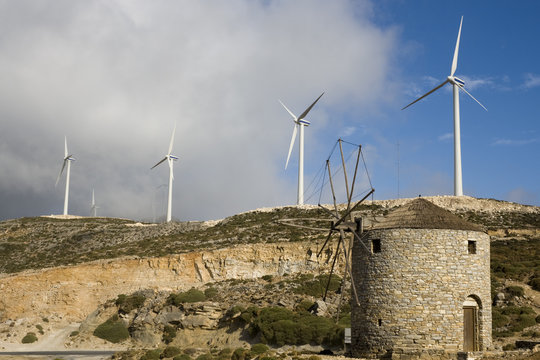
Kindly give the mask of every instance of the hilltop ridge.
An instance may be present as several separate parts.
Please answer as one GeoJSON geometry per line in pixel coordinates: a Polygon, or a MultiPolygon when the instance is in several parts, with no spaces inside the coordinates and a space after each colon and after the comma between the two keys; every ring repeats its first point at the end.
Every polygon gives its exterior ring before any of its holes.
{"type": "MultiPolygon", "coordinates": [[[[42,342],[50,341],[54,334],[63,334],[64,338],[55,338],[54,342],[70,347],[98,346],[93,331],[99,324],[118,312],[132,328],[130,338],[123,346],[158,346],[165,335],[161,318],[177,316],[183,319],[185,346],[219,338],[216,347],[222,342],[242,343],[237,333],[232,337],[222,332],[221,323],[226,320],[232,306],[278,306],[293,310],[321,300],[318,294],[288,296],[287,291],[297,289],[305,282],[328,271],[336,244],[331,244],[320,258],[316,256],[328,232],[286,226],[278,221],[285,219],[328,219],[327,214],[317,206],[304,205],[256,209],[219,220],[200,222],[175,222],[163,224],[147,224],[125,219],[45,217],[16,219],[0,222],[0,331],[0,346],[17,347],[26,331],[38,324],[45,333],[42,342]],[[168,297],[179,291],[186,291],[192,287],[204,290],[218,289],[213,301],[172,309],[168,297]],[[124,315],[117,304],[124,294],[135,294],[129,299],[145,294],[145,306],[124,315]],[[67,334],[77,328],[82,334],[72,339],[67,334]]],[[[540,237],[540,208],[495,200],[466,197],[439,196],[424,198],[464,219],[479,225],[490,235],[492,242],[492,291],[508,294],[503,306],[527,307],[540,314],[540,297],[533,287],[540,276],[537,261],[540,237]],[[517,286],[524,289],[524,294],[510,299],[510,289],[517,286]]],[[[375,221],[411,199],[365,201],[359,206],[357,214],[369,221],[375,221]]],[[[339,302],[348,300],[335,292],[326,303],[319,304],[331,310],[323,316],[335,316],[339,302]]],[[[508,322],[499,324],[499,333],[508,335],[514,320],[501,315],[508,322]]],[[[540,325],[527,332],[534,337],[540,325]]],[[[337,273],[343,274],[341,263],[337,273]]]]}

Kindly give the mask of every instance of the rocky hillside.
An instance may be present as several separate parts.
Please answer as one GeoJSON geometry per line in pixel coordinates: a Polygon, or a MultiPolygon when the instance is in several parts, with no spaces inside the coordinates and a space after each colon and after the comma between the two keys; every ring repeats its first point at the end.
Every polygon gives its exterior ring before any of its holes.
{"type": "MultiPolygon", "coordinates": [[[[319,259],[315,256],[327,236],[327,232],[287,226],[282,223],[286,219],[315,228],[328,228],[327,214],[316,206],[297,206],[254,210],[218,221],[162,224],[141,224],[129,220],[102,218],[25,218],[0,222],[0,347],[13,348],[30,332],[36,333],[37,344],[57,343],[63,346],[85,348],[102,347],[147,348],[171,345],[182,347],[196,346],[233,347],[260,342],[262,337],[280,333],[277,329],[265,330],[265,319],[282,316],[296,317],[296,324],[317,323],[325,332],[312,342],[332,346],[332,341],[347,324],[348,281],[341,281],[331,292],[325,302],[321,304],[321,276],[328,272],[333,246],[319,259]],[[119,326],[128,336],[116,344],[95,336],[96,329],[104,324],[105,328],[119,326]],[[196,301],[179,301],[192,287],[204,295],[196,301]],[[334,319],[340,326],[334,327],[320,319],[334,319]],[[305,289],[305,284],[312,284],[317,290],[305,289]]],[[[510,346],[517,339],[540,340],[540,327],[534,320],[540,313],[540,208],[495,200],[445,196],[426,199],[472,222],[482,225],[492,239],[492,292],[499,305],[494,309],[494,333],[500,340],[500,346],[510,346]]],[[[362,216],[368,229],[389,211],[407,199],[367,202],[359,207],[357,215],[362,216]]],[[[286,327],[289,339],[302,330],[286,327]]],[[[269,343],[282,344],[277,335],[269,343]]],[[[343,277],[342,268],[336,272],[343,277]]]]}

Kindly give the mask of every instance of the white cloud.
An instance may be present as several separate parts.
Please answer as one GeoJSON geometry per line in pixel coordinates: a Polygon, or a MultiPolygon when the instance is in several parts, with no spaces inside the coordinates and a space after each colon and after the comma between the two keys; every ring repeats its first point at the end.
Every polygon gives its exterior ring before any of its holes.
{"type": "Polygon", "coordinates": [[[443,141],[452,140],[454,136],[453,133],[446,133],[442,135],[441,134],[438,138],[437,137],[438,141],[443,141]]]}
{"type": "Polygon", "coordinates": [[[0,78],[0,116],[3,122],[0,168],[11,169],[0,178],[0,202],[15,193],[36,193],[35,207],[12,212],[8,206],[3,207],[0,217],[36,215],[35,209],[51,208],[50,212],[59,212],[63,202],[61,184],[55,191],[54,184],[63,156],[63,137],[67,134],[70,148],[78,160],[72,169],[71,207],[74,213],[88,213],[91,189],[95,187],[103,215],[137,218],[150,217],[155,188],[167,180],[167,168],[148,170],[166,152],[172,126],[177,121],[175,153],[181,157],[175,168],[173,215],[186,219],[218,217],[254,207],[293,203],[295,198],[295,176],[282,170],[290,135],[290,119],[276,100],[280,98],[294,111],[300,111],[323,90],[327,92],[310,114],[312,122],[306,141],[313,145],[322,134],[327,112],[335,109],[352,114],[379,106],[389,82],[387,78],[396,46],[396,34],[371,24],[371,7],[369,1],[277,1],[177,2],[60,0],[46,3],[25,0],[0,4],[0,78]]]}
{"type": "Polygon", "coordinates": [[[342,130],[341,135],[344,137],[348,137],[355,133],[357,129],[353,126],[348,126],[343,129],[342,130]]]}
{"type": "Polygon", "coordinates": [[[525,80],[523,84],[523,87],[528,88],[526,89],[540,86],[540,75],[532,74],[533,73],[528,73],[526,74],[525,75],[525,80]]]}
{"type": "Polygon", "coordinates": [[[540,140],[536,138],[532,138],[530,139],[495,139],[492,143],[492,145],[502,145],[519,146],[526,145],[537,142],[540,140]]]}

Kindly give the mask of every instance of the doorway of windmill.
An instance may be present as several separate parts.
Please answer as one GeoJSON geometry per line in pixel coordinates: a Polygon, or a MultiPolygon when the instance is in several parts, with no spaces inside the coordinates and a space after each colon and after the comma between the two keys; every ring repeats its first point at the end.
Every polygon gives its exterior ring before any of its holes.
{"type": "Polygon", "coordinates": [[[479,349],[479,343],[478,338],[479,330],[478,311],[479,307],[477,301],[472,297],[468,297],[465,301],[463,305],[463,316],[464,320],[463,322],[464,326],[463,333],[464,334],[463,351],[467,352],[478,351],[479,349]]]}

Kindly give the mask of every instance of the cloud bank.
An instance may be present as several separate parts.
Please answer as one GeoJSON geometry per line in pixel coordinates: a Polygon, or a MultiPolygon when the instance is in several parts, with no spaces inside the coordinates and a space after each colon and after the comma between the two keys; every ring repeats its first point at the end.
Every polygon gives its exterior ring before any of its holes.
{"type": "Polygon", "coordinates": [[[64,179],[56,189],[54,184],[62,163],[64,134],[77,161],[72,165],[70,213],[84,215],[89,213],[91,193],[94,187],[101,215],[149,220],[154,215],[162,216],[168,172],[166,165],[150,171],[150,167],[166,154],[172,128],[177,124],[174,154],[181,158],[175,165],[173,217],[183,219],[216,218],[253,208],[294,203],[296,177],[294,166],[286,173],[282,170],[293,124],[276,99],[281,99],[294,111],[299,112],[322,91],[327,92],[310,114],[312,123],[307,135],[311,148],[330,146],[320,143],[332,117],[342,113],[355,114],[380,106],[396,46],[396,34],[390,29],[379,28],[371,22],[372,8],[369,1],[260,1],[234,0],[225,2],[59,0],[50,3],[24,0],[0,3],[0,116],[2,123],[0,150],[0,219],[62,212],[64,179]]]}

